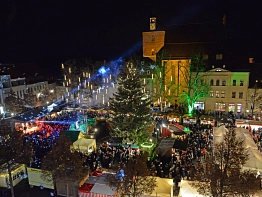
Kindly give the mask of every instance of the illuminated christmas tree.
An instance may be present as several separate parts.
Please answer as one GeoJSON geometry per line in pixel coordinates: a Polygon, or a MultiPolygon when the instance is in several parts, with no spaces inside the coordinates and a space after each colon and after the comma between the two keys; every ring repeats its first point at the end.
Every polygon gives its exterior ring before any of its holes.
{"type": "Polygon", "coordinates": [[[115,139],[120,139],[124,143],[131,143],[139,145],[144,142],[148,140],[151,135],[149,129],[152,125],[151,117],[149,113],[150,109],[151,100],[146,93],[144,87],[142,78],[136,67],[131,63],[126,64],[121,71],[117,81],[118,85],[117,91],[114,95],[114,97],[110,99],[110,108],[115,112],[110,122],[111,128],[111,136],[115,139]]]}

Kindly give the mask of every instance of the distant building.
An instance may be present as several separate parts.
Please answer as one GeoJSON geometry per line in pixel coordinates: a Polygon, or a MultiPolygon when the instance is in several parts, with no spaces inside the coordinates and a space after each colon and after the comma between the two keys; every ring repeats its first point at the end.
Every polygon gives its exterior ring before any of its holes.
{"type": "MultiPolygon", "coordinates": [[[[56,84],[52,81],[48,80],[48,78],[44,79],[44,73],[42,76],[38,77],[38,73],[34,73],[33,76],[26,76],[25,73],[28,68],[20,66],[16,66],[13,64],[0,64],[0,113],[2,114],[6,112],[5,105],[5,98],[9,96],[12,90],[12,92],[18,97],[16,98],[24,99],[24,95],[29,92],[31,95],[35,95],[37,99],[38,98],[41,97],[41,93],[42,93],[47,90],[51,93],[53,93],[54,92],[56,88],[56,84]]],[[[32,68],[29,68],[30,72],[33,72],[32,68]]]]}
{"type": "Polygon", "coordinates": [[[232,111],[235,114],[243,115],[246,111],[246,104],[247,96],[249,81],[249,72],[232,72],[223,68],[214,68],[206,72],[210,73],[207,80],[211,87],[211,89],[209,93],[209,97],[206,98],[195,103],[195,107],[197,107],[206,111],[212,111],[219,112],[223,113],[232,111]]]}
{"type": "Polygon", "coordinates": [[[225,29],[225,24],[222,17],[220,23],[192,23],[169,26],[161,30],[156,26],[157,19],[153,16],[150,20],[150,30],[143,33],[143,57],[148,58],[158,63],[162,60],[162,66],[166,66],[165,73],[160,73],[164,77],[163,84],[159,87],[159,80],[154,75],[154,71],[146,71],[147,75],[145,81],[147,84],[147,90],[153,99],[154,102],[161,106],[166,106],[168,102],[173,105],[180,102],[178,96],[183,90],[185,82],[180,71],[183,66],[188,66],[193,55],[202,54],[207,64],[207,67],[212,69],[206,72],[210,72],[210,78],[211,88],[210,97],[196,102],[195,107],[209,111],[225,112],[232,111],[237,114],[246,114],[250,104],[247,104],[248,96],[248,88],[251,84],[262,82],[254,73],[259,74],[256,70],[258,64],[255,65],[255,60],[251,53],[250,55],[247,49],[238,50],[242,47],[248,46],[248,43],[238,42],[233,38],[229,38],[226,34],[225,29]],[[171,100],[163,99],[172,94],[171,100]],[[163,91],[159,93],[161,86],[163,91]],[[173,84],[171,88],[170,82],[173,84]],[[227,71],[225,68],[227,65],[227,71]]]}

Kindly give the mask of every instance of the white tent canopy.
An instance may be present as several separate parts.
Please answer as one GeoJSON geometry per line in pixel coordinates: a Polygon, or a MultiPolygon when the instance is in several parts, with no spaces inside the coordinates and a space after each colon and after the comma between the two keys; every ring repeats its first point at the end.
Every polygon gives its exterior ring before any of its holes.
{"type": "Polygon", "coordinates": [[[168,197],[173,196],[173,179],[170,179],[157,177],[156,179],[157,183],[156,185],[157,185],[153,192],[151,193],[153,194],[146,194],[139,196],[142,197],[149,197],[153,196],[162,197],[168,197]]]}
{"type": "Polygon", "coordinates": [[[109,173],[104,173],[103,175],[98,178],[90,192],[92,193],[106,195],[110,196],[114,196],[116,193],[116,189],[114,189],[107,185],[105,181],[106,177],[108,174],[109,173]]]}
{"type": "Polygon", "coordinates": [[[179,196],[184,197],[204,197],[203,195],[199,194],[196,188],[192,187],[189,183],[189,181],[185,180],[181,180],[180,189],[179,196]]]}
{"type": "Polygon", "coordinates": [[[240,132],[236,133],[236,139],[237,139],[242,141],[243,139],[245,147],[249,148],[249,147],[253,149],[257,149],[257,146],[252,138],[249,133],[247,134],[248,133],[243,133],[240,132]]]}
{"type": "Polygon", "coordinates": [[[236,135],[238,133],[250,134],[248,130],[244,128],[240,127],[239,127],[235,128],[236,135]]]}
{"type": "Polygon", "coordinates": [[[224,137],[226,134],[228,130],[227,130],[225,126],[221,126],[219,127],[215,127],[214,130],[213,135],[214,139],[214,143],[219,143],[224,141],[224,137]]]}
{"type": "Polygon", "coordinates": [[[246,162],[243,166],[243,169],[258,170],[262,170],[262,156],[258,150],[256,149],[248,148],[249,159],[246,162]]]}
{"type": "Polygon", "coordinates": [[[91,152],[95,150],[96,148],[96,141],[95,139],[91,139],[81,138],[79,139],[73,143],[73,148],[82,152],[91,152]]]}

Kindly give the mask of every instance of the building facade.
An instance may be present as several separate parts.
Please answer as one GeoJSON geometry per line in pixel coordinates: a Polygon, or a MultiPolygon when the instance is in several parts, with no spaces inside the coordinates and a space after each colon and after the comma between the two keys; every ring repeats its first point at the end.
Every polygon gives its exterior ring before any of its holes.
{"type": "Polygon", "coordinates": [[[207,79],[211,89],[209,93],[209,97],[203,99],[195,103],[195,107],[197,107],[206,111],[212,111],[218,112],[223,114],[231,111],[235,114],[240,115],[245,114],[247,107],[247,100],[249,80],[249,72],[232,72],[223,68],[214,68],[206,72],[209,72],[207,79]]]}

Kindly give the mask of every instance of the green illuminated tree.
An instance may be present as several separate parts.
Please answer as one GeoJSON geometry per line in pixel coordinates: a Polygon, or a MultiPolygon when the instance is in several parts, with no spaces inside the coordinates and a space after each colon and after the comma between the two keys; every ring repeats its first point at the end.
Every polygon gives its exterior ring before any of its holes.
{"type": "Polygon", "coordinates": [[[184,91],[179,95],[180,101],[181,104],[187,106],[187,112],[192,115],[194,108],[194,106],[195,102],[201,99],[203,99],[209,96],[210,86],[209,82],[207,80],[209,75],[210,75],[206,70],[206,64],[203,58],[203,55],[196,55],[192,57],[190,65],[188,67],[182,66],[180,66],[180,70],[183,77],[187,85],[186,86],[184,91]]]}
{"type": "Polygon", "coordinates": [[[120,196],[130,196],[135,197],[139,196],[143,194],[151,194],[154,190],[157,185],[156,184],[156,177],[151,176],[151,172],[148,170],[146,162],[147,158],[147,157],[146,153],[145,155],[137,155],[137,156],[130,159],[128,161],[125,165],[120,166],[116,170],[116,174],[111,174],[107,175],[106,180],[107,185],[108,185],[113,188],[116,188],[120,196]]]}
{"type": "Polygon", "coordinates": [[[256,172],[242,169],[243,164],[247,161],[249,156],[243,141],[238,140],[235,136],[234,128],[230,128],[228,132],[224,138],[224,142],[219,143],[214,145],[214,156],[209,155],[202,164],[197,167],[198,169],[192,172],[192,177],[193,181],[190,183],[193,187],[197,188],[200,193],[206,196],[222,197],[223,196],[249,196],[259,190],[260,180],[255,177],[256,172]]]}
{"type": "MultiPolygon", "coordinates": [[[[0,171],[3,172],[8,172],[7,186],[11,188],[11,196],[14,197],[13,177],[12,176],[11,172],[16,169],[19,164],[23,164],[27,165],[30,163],[30,159],[32,156],[32,148],[29,143],[23,143],[23,139],[22,134],[24,134],[20,131],[12,131],[12,129],[9,121],[3,120],[1,120],[0,125],[0,171]]],[[[24,175],[19,172],[18,176],[21,176],[24,175]]]]}
{"type": "Polygon", "coordinates": [[[145,141],[147,141],[151,134],[149,131],[149,129],[152,125],[151,117],[149,113],[151,100],[148,97],[144,91],[144,87],[141,76],[136,67],[133,63],[129,63],[123,67],[117,80],[117,84],[118,86],[117,91],[110,100],[110,108],[115,112],[112,116],[112,120],[110,121],[111,129],[111,136],[115,139],[121,139],[123,143],[128,143],[126,142],[134,143],[139,145],[145,141]]]}

